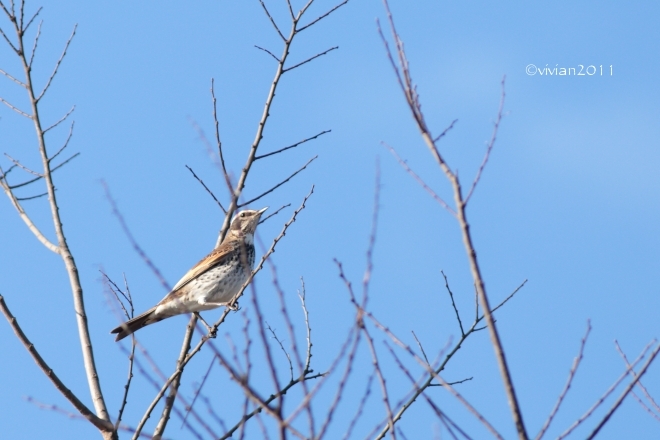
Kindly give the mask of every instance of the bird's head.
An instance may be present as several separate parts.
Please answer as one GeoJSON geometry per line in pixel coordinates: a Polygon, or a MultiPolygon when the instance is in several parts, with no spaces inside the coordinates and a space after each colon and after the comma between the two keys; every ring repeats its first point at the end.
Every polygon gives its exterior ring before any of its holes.
{"type": "Polygon", "coordinates": [[[269,208],[267,207],[260,210],[245,210],[236,214],[231,223],[229,234],[230,234],[238,238],[252,238],[257,227],[262,214],[269,208]]]}

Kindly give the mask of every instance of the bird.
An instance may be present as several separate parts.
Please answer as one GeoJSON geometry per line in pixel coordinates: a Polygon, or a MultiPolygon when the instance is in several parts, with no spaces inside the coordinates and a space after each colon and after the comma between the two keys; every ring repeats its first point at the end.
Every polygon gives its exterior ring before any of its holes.
{"type": "Polygon", "coordinates": [[[229,230],[221,244],[189,270],[163,299],[152,308],[113,329],[110,333],[117,335],[115,341],[119,341],[144,327],[176,315],[204,311],[227,305],[239,291],[250,275],[253,268],[255,259],[254,234],[262,215],[269,207],[258,210],[245,210],[237,213],[231,222],[229,230]]]}

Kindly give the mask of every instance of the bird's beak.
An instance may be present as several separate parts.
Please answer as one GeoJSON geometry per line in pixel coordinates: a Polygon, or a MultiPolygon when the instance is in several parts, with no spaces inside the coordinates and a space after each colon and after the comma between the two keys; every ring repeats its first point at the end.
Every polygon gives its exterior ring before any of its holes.
{"type": "Polygon", "coordinates": [[[265,207],[265,208],[260,209],[262,210],[257,211],[259,215],[263,214],[269,207],[265,207]]]}

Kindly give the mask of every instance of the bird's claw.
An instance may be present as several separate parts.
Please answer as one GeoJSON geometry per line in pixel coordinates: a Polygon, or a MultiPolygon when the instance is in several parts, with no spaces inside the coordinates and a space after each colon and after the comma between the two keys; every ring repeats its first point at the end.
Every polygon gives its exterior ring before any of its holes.
{"type": "Polygon", "coordinates": [[[235,312],[241,309],[240,308],[238,301],[236,301],[232,304],[228,304],[227,307],[231,310],[235,312]]]}

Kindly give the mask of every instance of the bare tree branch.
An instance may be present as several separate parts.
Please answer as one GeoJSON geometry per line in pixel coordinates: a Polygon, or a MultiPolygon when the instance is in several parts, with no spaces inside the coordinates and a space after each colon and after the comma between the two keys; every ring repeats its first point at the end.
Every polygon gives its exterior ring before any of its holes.
{"type": "Polygon", "coordinates": [[[500,372],[505,389],[515,426],[520,440],[527,440],[528,436],[525,426],[501,340],[491,313],[491,309],[473,244],[466,212],[466,201],[463,197],[461,186],[458,175],[451,170],[440,153],[425,119],[417,92],[411,77],[409,65],[403,45],[395,26],[387,0],[383,0],[389,23],[392,36],[395,42],[398,59],[398,65],[394,60],[391,50],[380,27],[378,29],[389,59],[401,88],[424,141],[432,155],[451,184],[453,189],[457,217],[461,230],[464,245],[468,258],[473,279],[484,314],[500,372]]]}
{"type": "MultiPolygon", "coordinates": [[[[654,339],[644,348],[636,360],[631,364],[628,367],[619,377],[589,409],[568,428],[563,433],[556,438],[560,440],[566,437],[581,424],[594,413],[595,410],[602,405],[609,396],[630,373],[645,355],[656,341],[654,339]]],[[[656,356],[658,348],[656,348],[650,359],[651,360],[656,356]]],[[[636,382],[633,379],[632,383],[633,387],[636,382]]],[[[646,367],[650,365],[647,361],[646,367]]],[[[625,394],[621,396],[625,398],[625,394]]]]}
{"type": "Polygon", "coordinates": [[[25,87],[25,84],[11,75],[5,71],[1,69],[0,70],[0,74],[2,74],[17,84],[22,87],[25,87]]]}
{"type": "MultiPolygon", "coordinates": [[[[64,121],[73,113],[75,109],[75,104],[62,118],[44,130],[44,134],[48,132],[50,130],[54,128],[64,121]]],[[[51,160],[58,155],[57,154],[57,153],[51,157],[51,160]]],[[[72,132],[73,127],[73,123],[71,129],[72,132]]],[[[68,144],[68,139],[67,142],[68,144]]]]}
{"type": "Polygon", "coordinates": [[[380,384],[383,403],[386,411],[387,422],[392,439],[395,440],[396,438],[394,427],[394,417],[390,403],[386,383],[378,358],[374,345],[373,339],[363,322],[360,329],[365,333],[365,337],[371,353],[372,359],[372,363],[374,368],[375,374],[378,379],[380,384]]]}
{"type": "Polygon", "coordinates": [[[574,360],[573,364],[570,370],[568,378],[564,388],[560,394],[558,399],[554,407],[551,411],[546,421],[537,435],[535,440],[540,440],[546,432],[560,407],[571,385],[577,370],[583,357],[583,354],[586,343],[591,330],[591,325],[589,319],[587,322],[587,330],[581,341],[580,348],[578,354],[574,360]]]}
{"type": "Polygon", "coordinates": [[[263,223],[272,217],[276,215],[284,209],[291,206],[291,204],[289,203],[285,205],[284,205],[275,211],[271,214],[264,218],[260,220],[259,224],[261,224],[263,223]]]}
{"type": "Polygon", "coordinates": [[[313,157],[309,160],[300,168],[284,180],[258,196],[254,198],[242,203],[237,206],[240,208],[246,206],[258,200],[268,194],[272,192],[287,182],[295,176],[302,171],[307,168],[308,165],[318,158],[318,155],[313,157]]]}
{"type": "MultiPolygon", "coordinates": [[[[411,348],[392,333],[391,330],[381,323],[368,311],[361,310],[367,317],[396,344],[403,349],[425,369],[430,374],[431,378],[437,380],[459,400],[496,438],[502,440],[501,436],[489,422],[457,391],[439,375],[438,368],[434,369],[415,353],[411,348]]],[[[387,431],[386,427],[377,438],[382,439],[387,431]]],[[[414,395],[420,395],[422,387],[414,395]]],[[[403,413],[404,408],[396,415],[399,416],[403,413]]],[[[455,348],[448,356],[456,352],[455,348]]],[[[361,306],[353,304],[357,307],[361,306]]],[[[468,330],[468,334],[472,333],[468,330]]]]}
{"type": "Polygon", "coordinates": [[[313,136],[291,145],[278,150],[255,157],[255,161],[261,159],[280,153],[289,149],[294,148],[302,144],[315,139],[319,137],[324,134],[331,132],[331,130],[325,130],[313,136]]]}
{"type": "Polygon", "coordinates": [[[45,238],[32,223],[22,209],[4,181],[3,186],[21,216],[33,232],[47,248],[58,253],[62,259],[68,274],[73,297],[75,316],[77,324],[87,381],[97,417],[109,424],[111,428],[99,428],[105,438],[117,438],[117,434],[110,420],[100,385],[99,376],[96,368],[92,343],[89,331],[82,290],[77,266],[68,245],[60,216],[45,139],[38,108],[39,101],[50,85],[54,76],[66,54],[67,49],[75,33],[75,29],[66,44],[64,50],[57,63],[54,71],[38,98],[34,92],[31,67],[27,59],[23,39],[26,29],[22,27],[23,21],[23,10],[24,2],[20,1],[21,15],[19,21],[15,15],[12,1],[12,11],[10,15],[3,4],[2,7],[12,23],[17,37],[17,48],[10,44],[16,51],[23,68],[25,78],[24,82],[30,104],[33,121],[43,168],[43,174],[46,185],[53,224],[58,243],[56,247],[45,238]]]}
{"type": "Polygon", "coordinates": [[[338,49],[338,45],[323,52],[317,54],[297,64],[287,68],[283,69],[283,73],[290,71],[307,63],[334,50],[338,49]]]}
{"type": "Polygon", "coordinates": [[[128,227],[123,216],[119,210],[116,203],[111,194],[107,182],[103,181],[102,182],[106,197],[111,206],[112,212],[117,218],[124,232],[134,249],[157,278],[166,291],[171,290],[169,285],[160,271],[139,245],[133,236],[128,227]]]}
{"type": "MultiPolygon", "coordinates": [[[[180,373],[170,386],[170,394],[165,400],[165,402],[161,417],[154,431],[153,436],[155,438],[161,438],[168,423],[175,399],[177,397],[178,389],[180,385],[181,373],[180,373]]],[[[193,331],[187,331],[184,336],[184,338],[178,359],[177,360],[177,370],[183,370],[184,366],[183,363],[190,348],[193,331]]],[[[193,315],[188,325],[189,328],[194,328],[196,321],[193,315]]]]}
{"type": "MultiPolygon", "coordinates": [[[[19,184],[11,185],[8,186],[11,190],[22,187],[37,181],[43,178],[45,176],[41,175],[39,176],[19,184]]],[[[76,157],[81,153],[76,153],[70,157],[66,160],[51,169],[51,173],[55,172],[57,170],[68,163],[69,162],[76,157]]]]}
{"type": "Polygon", "coordinates": [[[338,4],[325,13],[315,19],[306,25],[298,29],[298,32],[301,32],[306,29],[312,26],[318,22],[325,18],[338,9],[348,3],[349,0],[344,0],[344,1],[338,4]]]}
{"type": "Polygon", "coordinates": [[[26,197],[17,197],[17,200],[20,201],[25,201],[32,200],[43,197],[48,195],[47,191],[43,193],[34,196],[26,197]]]}
{"type": "MultiPolygon", "coordinates": [[[[270,248],[264,255],[259,263],[245,282],[242,287],[232,301],[227,306],[220,318],[212,327],[210,332],[198,342],[196,346],[188,352],[185,358],[177,368],[164,383],[143,416],[136,430],[139,433],[150,416],[151,413],[170,386],[180,375],[187,364],[201,349],[208,341],[211,334],[217,332],[218,327],[223,323],[229,313],[234,309],[234,305],[242,295],[244,291],[251,282],[255,274],[261,270],[266,259],[273,253],[278,242],[285,236],[288,229],[297,219],[297,215],[305,208],[307,200],[312,196],[314,187],[312,188],[301,204],[299,208],[295,210],[291,218],[284,226],[281,232],[273,241],[270,248]]],[[[218,351],[212,347],[213,353],[218,351]]],[[[189,327],[187,332],[192,332],[189,327]]]]}
{"type": "Polygon", "coordinates": [[[460,315],[456,306],[454,299],[453,294],[448,284],[448,280],[446,275],[445,275],[444,271],[440,270],[444,278],[445,282],[445,286],[450,296],[452,304],[453,309],[454,309],[461,333],[462,336],[465,336],[465,332],[460,318],[460,315]]]}
{"type": "Polygon", "coordinates": [[[21,110],[16,107],[4,99],[5,98],[0,97],[0,102],[2,102],[10,108],[19,114],[29,119],[32,119],[32,116],[21,110]]]}
{"type": "Polygon", "coordinates": [[[214,80],[212,77],[211,82],[211,93],[213,105],[213,115],[215,130],[216,141],[223,174],[228,177],[227,171],[225,165],[224,157],[222,147],[222,143],[220,137],[219,127],[219,123],[217,115],[217,101],[215,96],[214,85],[214,80]]]}
{"type": "Polygon", "coordinates": [[[23,208],[19,201],[13,193],[5,178],[5,174],[0,167],[0,174],[3,178],[0,178],[0,184],[21,218],[37,239],[48,249],[56,254],[60,254],[60,248],[43,235],[43,234],[32,221],[23,208]]]}
{"type": "Polygon", "coordinates": [[[262,7],[268,18],[282,40],[286,42],[287,40],[282,33],[277,25],[274,20],[264,3],[263,0],[259,0],[262,7]]]}
{"type": "Polygon", "coordinates": [[[492,136],[487,146],[486,152],[470,189],[466,197],[464,203],[467,204],[476,187],[479,182],[482,173],[487,163],[496,139],[499,127],[503,114],[503,107],[506,94],[505,93],[505,81],[506,77],[504,77],[501,82],[501,89],[502,87],[500,102],[496,119],[494,124],[492,136]]]}
{"type": "MultiPolygon", "coordinates": [[[[644,385],[638,380],[637,386],[641,389],[645,396],[658,414],[660,414],[660,406],[655,401],[644,385]]],[[[656,419],[660,421],[660,416],[654,413],[652,409],[650,408],[633,392],[633,395],[644,408],[656,419]]],[[[630,365],[628,361],[627,357],[619,345],[618,341],[615,340],[615,346],[627,367],[630,365]]],[[[635,372],[631,370],[633,377],[638,376],[635,372]]]]}
{"type": "Polygon", "coordinates": [[[28,22],[23,28],[24,33],[26,31],[27,31],[31,24],[41,11],[43,8],[44,7],[39,7],[35,13],[28,22]]]}
{"type": "Polygon", "coordinates": [[[432,140],[435,142],[437,142],[447,134],[454,126],[458,121],[458,119],[454,119],[446,129],[439,135],[432,140]]]}
{"type": "Polygon", "coordinates": [[[428,193],[445,209],[450,212],[453,216],[457,215],[454,209],[452,208],[427,185],[424,180],[411,169],[405,160],[400,157],[394,148],[385,143],[383,144],[392,154],[395,158],[408,174],[410,174],[422,187],[428,193]]]}
{"type": "Polygon", "coordinates": [[[43,174],[38,173],[23,165],[17,160],[13,158],[8,154],[4,153],[5,156],[17,166],[25,171],[30,174],[37,176],[37,177],[42,178],[43,174]]]}
{"type": "MultiPolygon", "coordinates": [[[[262,7],[283,42],[282,55],[278,58],[279,62],[267,96],[262,115],[258,124],[255,136],[249,151],[247,159],[236,184],[232,192],[231,198],[226,215],[216,242],[216,247],[220,245],[228,229],[232,217],[234,213],[239,206],[239,199],[245,186],[247,177],[257,155],[257,151],[263,138],[264,130],[270,114],[270,110],[275,96],[275,93],[285,69],[285,65],[294,39],[299,32],[296,26],[314,0],[310,0],[301,8],[296,16],[291,18],[291,30],[288,37],[284,37],[282,33],[262,0],[259,0],[262,7]]],[[[229,178],[225,171],[225,179],[229,178]]]]}
{"type": "Polygon", "coordinates": [[[254,47],[265,52],[275,59],[275,61],[280,62],[280,59],[276,56],[270,51],[269,50],[264,48],[257,45],[254,45],[254,47]]]}
{"type": "MultiPolygon", "coordinates": [[[[43,22],[44,21],[40,21],[38,26],[33,45],[32,50],[30,55],[30,59],[28,63],[29,66],[32,67],[34,60],[34,56],[36,55],[36,51],[38,46],[39,39],[41,34],[41,29],[43,22]]],[[[37,17],[35,15],[33,18],[37,17]]]]}
{"type": "Polygon", "coordinates": [[[196,180],[200,183],[213,199],[223,212],[224,214],[228,213],[221,203],[215,196],[213,193],[206,185],[195,173],[188,165],[185,165],[187,169],[191,172],[196,180]]]}
{"type": "Polygon", "coordinates": [[[41,92],[35,99],[36,102],[39,102],[45,94],[50,86],[55,76],[56,75],[63,60],[66,55],[68,48],[74,37],[77,29],[77,24],[75,24],[72,33],[66,43],[63,51],[55,66],[53,71],[46,84],[41,92]]]}
{"type": "Polygon", "coordinates": [[[343,437],[343,440],[348,440],[355,426],[362,415],[364,410],[365,405],[367,400],[370,395],[372,382],[374,378],[374,373],[372,372],[368,378],[364,393],[353,416],[343,437]]]}
{"type": "Polygon", "coordinates": [[[588,437],[587,440],[593,439],[607,422],[614,413],[619,407],[641,378],[646,372],[655,358],[660,352],[660,345],[658,345],[651,353],[647,362],[643,365],[638,373],[634,374],[634,378],[624,390],[616,401],[607,413],[588,437]]]}
{"type": "Polygon", "coordinates": [[[100,430],[106,432],[115,430],[111,422],[98,417],[83,404],[71,390],[64,385],[57,375],[41,356],[32,342],[27,337],[19,325],[17,320],[11,313],[6,304],[2,295],[0,295],[0,310],[4,315],[15,334],[38,366],[60,392],[76,409],[82,416],[100,430]]]}

